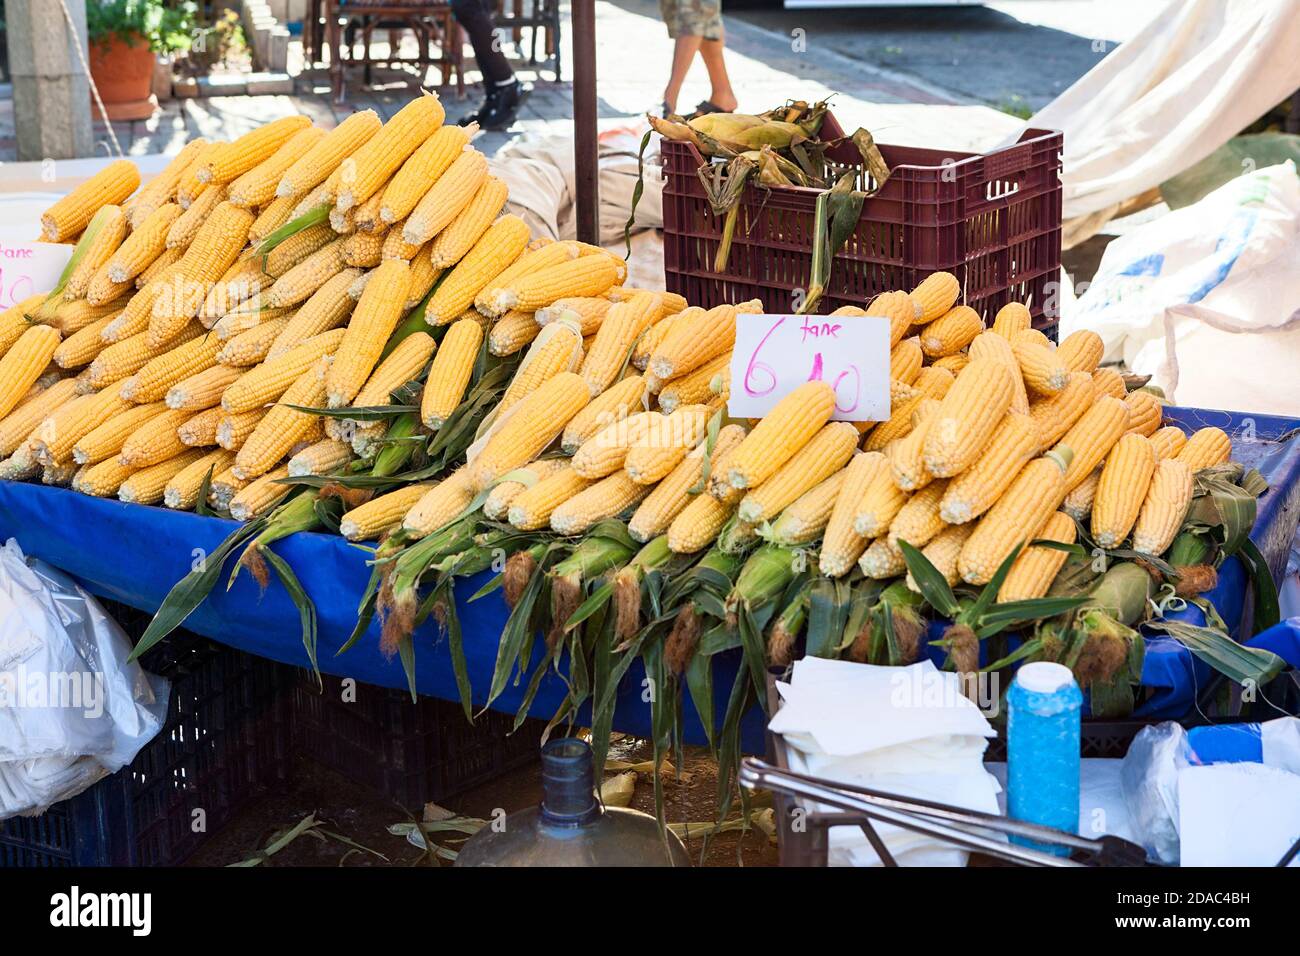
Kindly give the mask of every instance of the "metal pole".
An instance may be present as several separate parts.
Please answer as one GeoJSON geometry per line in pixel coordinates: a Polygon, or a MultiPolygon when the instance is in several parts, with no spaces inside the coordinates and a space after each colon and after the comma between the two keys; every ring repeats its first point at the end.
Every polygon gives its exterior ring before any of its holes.
{"type": "Polygon", "coordinates": [[[571,7],[573,56],[574,62],[572,115],[574,126],[576,203],[576,226],[578,240],[599,244],[598,146],[597,139],[596,58],[594,0],[572,0],[571,7]]]}

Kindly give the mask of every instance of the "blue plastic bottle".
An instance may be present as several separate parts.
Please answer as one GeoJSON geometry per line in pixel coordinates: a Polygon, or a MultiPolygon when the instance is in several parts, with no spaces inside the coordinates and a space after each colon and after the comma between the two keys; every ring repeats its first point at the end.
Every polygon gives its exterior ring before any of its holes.
{"type": "MultiPolygon", "coordinates": [[[[1076,834],[1079,820],[1081,715],[1082,694],[1068,667],[1050,662],[1033,662],[1020,667],[1007,695],[1008,783],[1008,816],[1076,834]]],[[[1064,856],[1068,850],[1013,838],[1015,842],[1064,856]]]]}

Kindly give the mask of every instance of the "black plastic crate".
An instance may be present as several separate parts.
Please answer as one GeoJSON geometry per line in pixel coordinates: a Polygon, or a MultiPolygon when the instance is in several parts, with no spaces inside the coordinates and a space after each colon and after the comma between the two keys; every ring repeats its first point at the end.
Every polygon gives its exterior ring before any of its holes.
{"type": "MultiPolygon", "coordinates": [[[[144,656],[143,667],[172,681],[169,708],[164,726],[128,766],[75,797],[55,805],[38,817],[16,817],[0,822],[0,866],[95,866],[178,865],[255,797],[286,779],[291,731],[285,667],[223,646],[186,631],[179,631],[144,656]]],[[[138,639],[151,616],[122,605],[104,601],[105,609],[123,626],[132,640],[138,639]]]]}
{"type": "Polygon", "coordinates": [[[513,716],[492,711],[479,715],[471,725],[459,703],[424,697],[413,703],[407,691],[357,683],[354,700],[344,701],[341,679],[324,674],[322,691],[311,673],[301,669],[293,691],[294,739],[296,750],[413,811],[432,801],[437,802],[493,780],[508,771],[538,761],[543,721],[531,718],[512,734],[513,716]]]}

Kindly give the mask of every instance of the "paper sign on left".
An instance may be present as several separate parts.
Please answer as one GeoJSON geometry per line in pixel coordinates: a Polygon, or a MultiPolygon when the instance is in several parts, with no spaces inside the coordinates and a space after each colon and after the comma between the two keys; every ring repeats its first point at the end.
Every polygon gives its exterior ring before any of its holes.
{"type": "Polygon", "coordinates": [[[56,285],[72,254],[73,246],[65,244],[34,242],[0,242],[0,308],[8,308],[39,292],[48,292],[56,285]]]}

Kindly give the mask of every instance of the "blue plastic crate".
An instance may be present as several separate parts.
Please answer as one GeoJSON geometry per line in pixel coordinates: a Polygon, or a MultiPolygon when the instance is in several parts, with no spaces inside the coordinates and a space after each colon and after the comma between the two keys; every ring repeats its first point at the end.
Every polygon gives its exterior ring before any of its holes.
{"type": "MultiPolygon", "coordinates": [[[[171,696],[165,725],[128,766],[75,797],[52,806],[39,817],[13,817],[0,822],[0,866],[163,866],[180,864],[254,797],[286,779],[291,740],[286,677],[282,666],[181,631],[145,656],[142,666],[171,680],[171,696]],[[203,813],[203,827],[195,831],[196,810],[203,813]]],[[[150,616],[119,605],[108,610],[136,638],[150,616]]]]}

